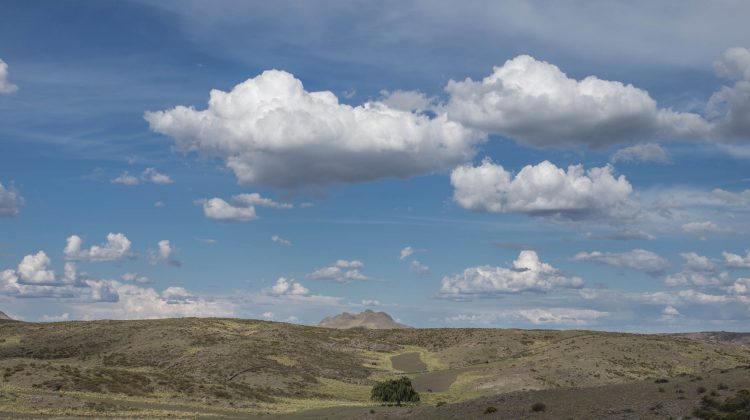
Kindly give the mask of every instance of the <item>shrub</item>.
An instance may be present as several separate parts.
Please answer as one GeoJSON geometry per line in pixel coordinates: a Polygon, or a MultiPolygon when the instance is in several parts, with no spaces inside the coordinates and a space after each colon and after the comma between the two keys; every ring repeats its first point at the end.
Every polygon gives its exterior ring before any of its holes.
{"type": "Polygon", "coordinates": [[[697,393],[701,394],[706,392],[708,390],[705,387],[701,386],[699,386],[696,390],[697,393]]]}
{"type": "Polygon", "coordinates": [[[544,403],[538,402],[536,403],[535,403],[531,406],[531,410],[534,412],[542,412],[546,411],[546,406],[544,403]]]}
{"type": "Polygon", "coordinates": [[[739,391],[733,396],[728,397],[723,403],[707,396],[702,398],[700,407],[694,410],[693,415],[702,419],[746,419],[750,418],[750,391],[744,389],[739,391]]]}
{"type": "Polygon", "coordinates": [[[669,381],[669,380],[664,378],[660,378],[655,380],[655,383],[668,383],[669,381]]]}
{"type": "Polygon", "coordinates": [[[726,390],[730,387],[724,383],[719,383],[717,387],[718,390],[726,390]]]}
{"type": "Polygon", "coordinates": [[[489,414],[494,413],[498,411],[496,407],[492,406],[488,406],[484,411],[484,414],[489,414]]]}
{"type": "Polygon", "coordinates": [[[441,400],[436,403],[436,407],[440,407],[445,405],[448,404],[444,401],[441,400]]]}
{"type": "Polygon", "coordinates": [[[371,392],[371,398],[373,401],[390,402],[399,405],[403,402],[418,402],[420,399],[419,395],[413,388],[410,379],[406,377],[402,377],[402,378],[380,382],[374,385],[371,392]]]}

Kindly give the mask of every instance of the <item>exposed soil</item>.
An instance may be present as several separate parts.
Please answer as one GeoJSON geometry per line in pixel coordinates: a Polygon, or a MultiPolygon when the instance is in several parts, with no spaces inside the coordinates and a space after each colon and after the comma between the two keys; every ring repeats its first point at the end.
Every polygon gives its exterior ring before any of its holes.
{"type": "Polygon", "coordinates": [[[403,353],[395,356],[391,356],[391,362],[394,369],[404,372],[421,372],[427,370],[427,365],[422,361],[420,353],[416,352],[409,352],[407,353],[403,353]]]}

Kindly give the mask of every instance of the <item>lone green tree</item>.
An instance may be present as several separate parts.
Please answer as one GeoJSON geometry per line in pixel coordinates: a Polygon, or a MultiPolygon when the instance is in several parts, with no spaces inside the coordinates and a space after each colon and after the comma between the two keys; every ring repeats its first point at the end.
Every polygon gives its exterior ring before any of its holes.
{"type": "Polygon", "coordinates": [[[371,396],[372,401],[389,402],[395,403],[399,405],[403,402],[418,402],[420,399],[419,395],[414,389],[409,378],[405,377],[401,377],[401,378],[377,383],[372,387],[371,396]]]}

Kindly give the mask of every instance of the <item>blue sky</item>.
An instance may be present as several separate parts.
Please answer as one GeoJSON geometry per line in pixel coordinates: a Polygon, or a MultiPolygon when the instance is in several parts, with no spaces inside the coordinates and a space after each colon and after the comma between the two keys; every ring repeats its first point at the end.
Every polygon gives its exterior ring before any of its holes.
{"type": "Polygon", "coordinates": [[[616,2],[403,2],[303,2],[95,1],[47,2],[5,1],[0,20],[0,310],[26,320],[231,316],[311,323],[341,311],[382,310],[413,326],[477,326],[604,329],[630,331],[745,330],[750,316],[750,145],[750,30],[742,20],[750,11],[744,2],[635,2],[626,7],[616,2]]]}

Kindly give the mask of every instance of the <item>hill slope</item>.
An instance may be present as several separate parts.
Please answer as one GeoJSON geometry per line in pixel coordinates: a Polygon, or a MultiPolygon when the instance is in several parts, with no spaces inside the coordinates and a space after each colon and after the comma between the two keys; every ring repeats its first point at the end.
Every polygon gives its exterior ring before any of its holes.
{"type": "Polygon", "coordinates": [[[380,329],[390,329],[411,328],[411,327],[395,322],[391,316],[384,312],[375,312],[369,309],[357,314],[352,314],[347,312],[334,316],[324,318],[317,326],[328,328],[346,329],[351,328],[380,329]]]}
{"type": "MultiPolygon", "coordinates": [[[[708,372],[750,364],[750,350],[745,347],[668,336],[579,331],[472,329],[331,329],[252,320],[189,318],[139,321],[102,321],[46,323],[0,323],[0,418],[9,414],[112,417],[160,417],[198,414],[241,417],[251,414],[295,412],[314,409],[332,410],[336,407],[352,407],[360,414],[374,408],[368,400],[371,387],[376,381],[397,377],[416,367],[421,371],[408,373],[422,397],[422,407],[434,406],[438,401],[459,404],[473,399],[536,390],[561,390],[582,387],[608,387],[656,378],[708,372]]],[[[349,419],[353,412],[342,409],[341,416],[349,419]]]]}

